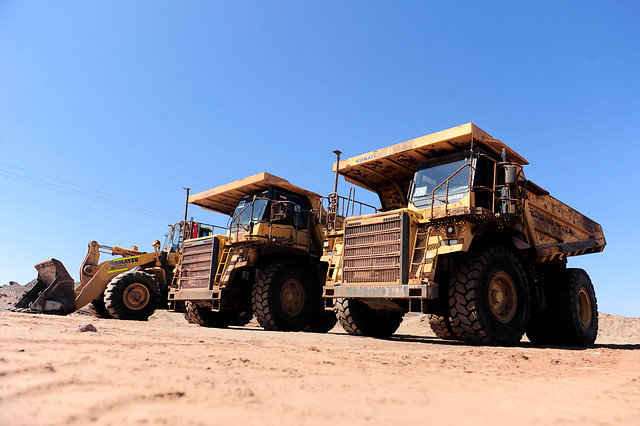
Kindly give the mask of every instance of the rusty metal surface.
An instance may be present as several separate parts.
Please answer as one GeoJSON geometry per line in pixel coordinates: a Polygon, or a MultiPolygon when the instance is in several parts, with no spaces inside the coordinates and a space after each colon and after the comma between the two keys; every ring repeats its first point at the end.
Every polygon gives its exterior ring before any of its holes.
{"type": "Polygon", "coordinates": [[[212,256],[214,256],[214,237],[209,237],[201,240],[187,241],[184,244],[180,278],[180,288],[185,289],[197,288],[209,290],[213,279],[212,274],[215,274],[215,270],[212,270],[212,256]]]}
{"type": "Polygon", "coordinates": [[[345,285],[325,287],[323,297],[328,298],[419,298],[434,298],[432,292],[427,284],[413,285],[399,285],[345,285]]]}
{"type": "Polygon", "coordinates": [[[401,222],[402,214],[384,215],[377,214],[371,218],[354,220],[345,222],[343,265],[343,283],[348,284],[375,283],[399,283],[401,274],[401,241],[402,235],[401,222]]]}
{"type": "Polygon", "coordinates": [[[570,207],[549,195],[538,195],[528,192],[526,218],[528,225],[529,242],[537,249],[538,261],[545,261],[570,256],[599,252],[604,249],[606,242],[601,225],[592,220],[570,207]]]}
{"type": "Polygon", "coordinates": [[[56,259],[51,259],[34,265],[38,272],[38,281],[35,287],[25,294],[21,300],[14,306],[17,308],[24,308],[36,312],[40,312],[62,314],[67,314],[75,311],[75,302],[74,281],[60,261],[56,259]]]}

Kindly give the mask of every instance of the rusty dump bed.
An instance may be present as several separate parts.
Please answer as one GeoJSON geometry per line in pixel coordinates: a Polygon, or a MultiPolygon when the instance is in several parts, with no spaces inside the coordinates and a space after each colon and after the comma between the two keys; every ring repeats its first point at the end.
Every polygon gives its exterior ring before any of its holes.
{"type": "Polygon", "coordinates": [[[308,198],[312,200],[320,198],[320,195],[296,186],[284,179],[268,173],[264,172],[190,196],[188,201],[191,204],[197,205],[203,208],[228,215],[232,214],[239,202],[244,196],[248,195],[271,188],[279,188],[308,198]]]}
{"type": "Polygon", "coordinates": [[[528,238],[536,250],[539,261],[546,261],[571,256],[600,252],[604,249],[606,242],[601,225],[592,220],[548,194],[538,194],[528,191],[527,196],[527,208],[525,214],[528,227],[528,238]]]}

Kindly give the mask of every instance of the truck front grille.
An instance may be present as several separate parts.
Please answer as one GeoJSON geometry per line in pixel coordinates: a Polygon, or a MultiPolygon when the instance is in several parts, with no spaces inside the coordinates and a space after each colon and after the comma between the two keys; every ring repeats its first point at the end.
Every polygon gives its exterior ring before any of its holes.
{"type": "Polygon", "coordinates": [[[187,240],[184,243],[180,280],[180,288],[209,288],[211,283],[211,276],[217,257],[217,252],[218,246],[216,237],[212,237],[207,239],[200,239],[191,241],[187,240]]]}
{"type": "Polygon", "coordinates": [[[345,241],[343,263],[343,283],[348,284],[379,283],[399,283],[401,279],[403,219],[402,213],[393,213],[395,214],[377,215],[366,218],[359,218],[345,221],[345,241]]]}

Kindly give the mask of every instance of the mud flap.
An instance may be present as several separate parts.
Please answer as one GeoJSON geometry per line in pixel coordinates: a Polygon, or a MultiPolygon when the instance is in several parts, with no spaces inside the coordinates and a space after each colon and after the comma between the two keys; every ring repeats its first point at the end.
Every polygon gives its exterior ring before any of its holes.
{"type": "Polygon", "coordinates": [[[37,284],[30,290],[14,305],[17,310],[38,313],[43,313],[65,315],[75,311],[75,294],[74,289],[75,283],[61,262],[56,259],[51,259],[34,265],[38,272],[37,284]]]}

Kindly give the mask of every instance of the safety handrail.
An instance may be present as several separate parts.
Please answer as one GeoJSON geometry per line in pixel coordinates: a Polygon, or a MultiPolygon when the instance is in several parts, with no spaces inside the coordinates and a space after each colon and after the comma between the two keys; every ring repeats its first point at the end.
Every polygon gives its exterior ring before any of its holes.
{"type": "Polygon", "coordinates": [[[240,226],[248,232],[253,221],[253,206],[255,201],[255,197],[254,200],[249,204],[245,205],[241,211],[230,219],[229,224],[229,228],[230,236],[233,231],[232,228],[233,224],[236,220],[238,218],[244,213],[247,208],[251,206],[251,213],[249,222],[246,226],[238,221],[235,226],[236,230],[235,231],[235,238],[238,239],[238,234],[240,226]]]}
{"type": "MultiPolygon", "coordinates": [[[[434,188],[431,193],[431,207],[430,214],[432,218],[435,205],[435,191],[443,185],[446,184],[445,197],[445,216],[448,212],[449,198],[449,183],[452,178],[466,167],[471,167],[471,162],[470,162],[463,165],[446,179],[434,188]]],[[[468,184],[469,182],[469,188],[471,185],[471,171],[468,184]]]]}
{"type": "MultiPolygon", "coordinates": [[[[469,190],[483,189],[489,191],[492,195],[491,211],[495,214],[497,201],[514,202],[522,206],[522,199],[518,198],[514,198],[497,194],[499,188],[509,188],[511,184],[497,184],[499,166],[514,165],[512,162],[497,161],[489,156],[480,153],[475,155],[477,157],[485,157],[494,163],[493,179],[492,188],[481,185],[472,185],[473,170],[472,161],[464,164],[446,179],[434,188],[431,193],[431,203],[430,214],[433,219],[436,198],[434,193],[445,184],[445,197],[444,201],[445,215],[448,215],[449,205],[449,188],[450,180],[464,169],[470,167],[469,180],[469,190]]],[[[519,169],[518,176],[522,173],[522,166],[516,165],[519,169]]]]}
{"type": "Polygon", "coordinates": [[[345,217],[354,216],[357,208],[358,211],[357,216],[362,215],[364,208],[370,208],[374,213],[378,210],[375,206],[359,201],[355,200],[356,195],[355,191],[356,187],[351,187],[349,191],[348,197],[341,196],[334,192],[325,197],[321,197],[321,202],[322,206],[320,219],[322,223],[327,223],[327,228],[331,229],[335,228],[336,222],[338,217],[345,217]],[[323,211],[325,213],[326,219],[322,215],[323,211]]]}
{"type": "MultiPolygon", "coordinates": [[[[295,240],[298,241],[299,232],[309,232],[311,226],[313,211],[305,209],[295,210],[295,208],[298,204],[290,200],[275,200],[263,197],[255,197],[250,203],[243,207],[241,211],[230,219],[230,236],[233,236],[237,242],[239,239],[240,228],[245,231],[251,233],[255,223],[264,223],[268,225],[268,240],[273,242],[273,230],[279,228],[283,229],[291,227],[295,234],[295,240]],[[274,223],[270,217],[269,220],[258,219],[254,219],[255,202],[259,200],[264,200],[273,203],[289,204],[293,206],[292,213],[294,215],[298,214],[302,215],[306,223],[306,227],[300,227],[294,217],[291,225],[274,223]],[[236,221],[249,208],[251,208],[249,223],[245,224],[236,221]],[[233,225],[235,221],[237,225],[233,225]]],[[[307,238],[306,249],[309,249],[310,238],[307,238]]]]}

